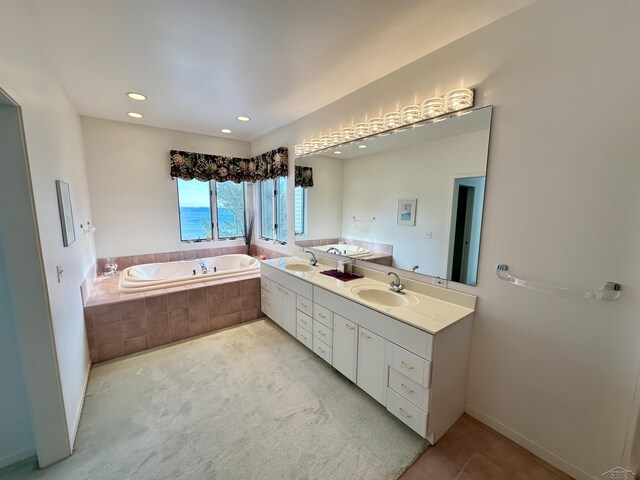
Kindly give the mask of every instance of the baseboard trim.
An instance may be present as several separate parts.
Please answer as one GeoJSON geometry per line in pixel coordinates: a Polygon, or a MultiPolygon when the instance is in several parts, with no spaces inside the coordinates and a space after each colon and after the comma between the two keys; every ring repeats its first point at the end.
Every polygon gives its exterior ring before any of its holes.
{"type": "Polygon", "coordinates": [[[578,480],[600,480],[577,467],[546,448],[521,434],[476,408],[467,403],[464,411],[472,417],[485,424],[529,451],[546,462],[578,480]]]}
{"type": "Polygon", "coordinates": [[[92,365],[90,360],[87,365],[87,370],[86,374],[81,398],[82,398],[75,415],[74,421],[70,435],[69,442],[70,440],[70,445],[71,453],[73,453],[74,446],[79,424],[88,385],[89,377],[92,365]]]}
{"type": "Polygon", "coordinates": [[[0,458],[0,469],[4,468],[25,460],[36,456],[36,451],[34,447],[30,447],[20,451],[10,454],[0,458]]]}

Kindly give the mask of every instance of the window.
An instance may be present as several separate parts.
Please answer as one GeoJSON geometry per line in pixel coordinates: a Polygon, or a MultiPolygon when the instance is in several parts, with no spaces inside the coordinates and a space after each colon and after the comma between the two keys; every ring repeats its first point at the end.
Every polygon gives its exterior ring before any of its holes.
{"type": "Polygon", "coordinates": [[[177,179],[181,241],[203,240],[212,238],[212,229],[213,225],[211,211],[211,195],[209,182],[202,182],[195,180],[186,181],[181,179],[177,179]]]}
{"type": "Polygon", "coordinates": [[[279,177],[275,180],[268,180],[260,182],[261,218],[261,238],[268,240],[276,240],[282,243],[286,243],[287,239],[287,177],[279,177]]]}
{"type": "Polygon", "coordinates": [[[244,183],[238,184],[231,182],[201,182],[197,180],[187,180],[177,179],[178,198],[180,222],[180,233],[182,241],[192,241],[232,239],[244,236],[245,212],[245,188],[244,183]]]}
{"type": "Polygon", "coordinates": [[[306,232],[305,226],[306,218],[306,209],[307,191],[301,187],[295,187],[294,193],[295,201],[295,235],[304,235],[306,232]]]}
{"type": "Polygon", "coordinates": [[[231,182],[224,182],[222,183],[216,183],[216,207],[218,232],[218,239],[224,239],[242,237],[244,236],[245,222],[245,200],[244,183],[238,184],[231,182]]]}

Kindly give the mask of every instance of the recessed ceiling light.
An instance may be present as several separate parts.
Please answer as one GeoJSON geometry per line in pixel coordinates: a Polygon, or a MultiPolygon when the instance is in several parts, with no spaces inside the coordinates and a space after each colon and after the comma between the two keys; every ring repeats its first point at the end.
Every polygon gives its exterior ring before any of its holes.
{"type": "Polygon", "coordinates": [[[132,99],[135,100],[142,101],[147,99],[148,98],[144,95],[140,93],[134,92],[127,92],[127,96],[132,99]]]}
{"type": "Polygon", "coordinates": [[[333,153],[337,155],[339,155],[343,152],[339,151],[334,151],[333,153]]]}
{"type": "Polygon", "coordinates": [[[244,122],[246,122],[250,121],[250,117],[240,115],[242,116],[237,116],[237,120],[244,122]]]}
{"type": "Polygon", "coordinates": [[[224,128],[220,130],[223,133],[228,134],[232,132],[233,131],[227,128],[224,128]]]}
{"type": "Polygon", "coordinates": [[[367,148],[367,145],[361,144],[362,145],[358,145],[358,148],[365,149],[363,148],[367,148]]]}
{"type": "Polygon", "coordinates": [[[133,118],[139,119],[144,117],[143,116],[143,115],[139,113],[135,112],[128,112],[127,115],[133,118]]]}

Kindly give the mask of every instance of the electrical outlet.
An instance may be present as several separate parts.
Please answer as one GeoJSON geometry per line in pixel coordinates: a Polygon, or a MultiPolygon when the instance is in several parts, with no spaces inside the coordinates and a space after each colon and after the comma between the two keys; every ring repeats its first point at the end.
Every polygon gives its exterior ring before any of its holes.
{"type": "Polygon", "coordinates": [[[425,234],[425,238],[428,239],[432,239],[432,232],[429,232],[425,234]]]}
{"type": "Polygon", "coordinates": [[[448,280],[437,277],[436,277],[432,279],[432,284],[440,287],[447,288],[447,281],[448,280]]]}

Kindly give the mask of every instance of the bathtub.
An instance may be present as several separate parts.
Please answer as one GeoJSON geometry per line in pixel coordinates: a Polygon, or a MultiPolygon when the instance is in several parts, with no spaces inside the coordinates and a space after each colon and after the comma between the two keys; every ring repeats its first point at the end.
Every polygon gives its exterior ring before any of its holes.
{"type": "Polygon", "coordinates": [[[357,245],[349,244],[330,244],[321,246],[309,247],[316,249],[326,252],[331,248],[335,248],[342,252],[341,254],[352,258],[360,258],[369,256],[371,253],[370,251],[361,247],[357,245]]]}
{"type": "Polygon", "coordinates": [[[146,264],[129,267],[123,270],[119,278],[118,291],[122,293],[140,292],[167,288],[194,283],[201,283],[216,279],[240,277],[254,274],[260,271],[260,261],[245,254],[231,254],[214,257],[192,260],[146,264]],[[203,273],[201,262],[206,266],[207,273],[203,273]]]}

